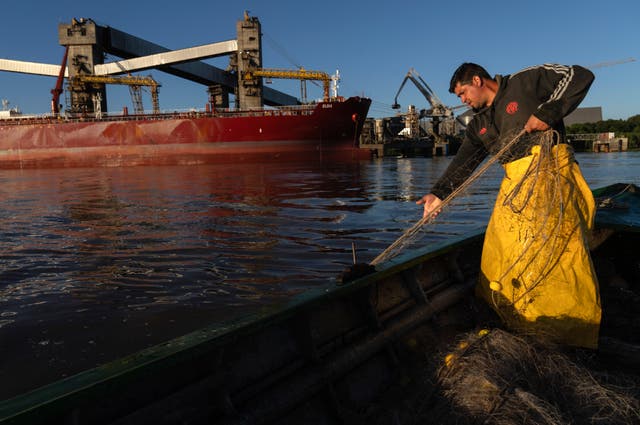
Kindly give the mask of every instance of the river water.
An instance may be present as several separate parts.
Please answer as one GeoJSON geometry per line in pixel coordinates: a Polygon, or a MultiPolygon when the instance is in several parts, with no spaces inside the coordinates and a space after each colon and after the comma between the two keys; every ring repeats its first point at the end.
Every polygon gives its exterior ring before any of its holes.
{"type": "MultiPolygon", "coordinates": [[[[358,261],[371,261],[420,218],[421,210],[414,202],[421,197],[449,163],[450,157],[429,158],[390,158],[348,163],[279,163],[169,167],[145,167],[0,171],[0,383],[0,400],[205,326],[240,316],[308,289],[335,284],[336,276],[352,262],[352,244],[356,245],[358,261]]],[[[496,166],[424,233],[424,244],[486,224],[502,171],[496,166]]],[[[619,182],[640,183],[640,151],[602,154],[581,153],[576,156],[591,188],[619,182]]]]}

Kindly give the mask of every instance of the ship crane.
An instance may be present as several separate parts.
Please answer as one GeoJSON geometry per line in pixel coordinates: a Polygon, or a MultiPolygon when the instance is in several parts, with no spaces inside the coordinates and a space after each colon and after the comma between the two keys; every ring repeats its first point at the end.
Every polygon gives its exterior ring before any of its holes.
{"type": "Polygon", "coordinates": [[[57,115],[59,112],[60,105],[59,102],[60,96],[63,92],[63,83],[65,74],[68,55],[69,47],[65,46],[65,51],[54,89],[51,90],[52,97],[51,106],[51,110],[52,114],[57,115]]]}
{"type": "MultiPolygon", "coordinates": [[[[424,80],[417,72],[414,68],[410,68],[403,80],[397,92],[391,107],[395,109],[401,108],[397,101],[399,96],[407,81],[411,81],[423,95],[429,103],[431,107],[430,109],[421,109],[418,114],[410,112],[407,118],[409,123],[408,127],[418,128],[418,120],[425,118],[431,118],[432,128],[432,132],[438,142],[443,140],[441,133],[440,125],[443,120],[453,118],[453,111],[459,107],[448,107],[444,105],[438,97],[424,80]]],[[[454,129],[449,130],[444,130],[444,132],[453,134],[454,129]]],[[[415,134],[415,129],[410,132],[415,134]]],[[[460,105],[463,107],[467,105],[460,105]]]]}
{"type": "Polygon", "coordinates": [[[140,91],[140,87],[149,87],[151,92],[153,113],[160,113],[158,94],[158,89],[161,85],[151,77],[135,76],[130,75],[124,76],[94,75],[77,75],[70,79],[70,83],[71,90],[78,90],[86,84],[111,84],[128,85],[131,93],[134,106],[134,110],[137,115],[143,113],[142,101],[140,91]]]}
{"type": "MultiPolygon", "coordinates": [[[[323,71],[305,70],[303,67],[298,70],[270,69],[258,69],[246,71],[243,74],[242,78],[245,80],[253,80],[258,77],[271,78],[294,79],[298,79],[302,81],[310,80],[321,81],[323,85],[323,101],[328,101],[330,96],[329,95],[330,84],[333,78],[323,71]]],[[[306,90],[303,90],[303,100],[306,99],[306,90]]]]}
{"type": "Polygon", "coordinates": [[[393,110],[401,108],[397,101],[399,95],[407,81],[410,80],[424,96],[431,106],[431,109],[420,111],[420,118],[428,117],[435,118],[449,117],[453,116],[453,112],[452,108],[449,108],[444,105],[424,80],[413,68],[410,68],[402,82],[395,97],[392,106],[393,110]]]}

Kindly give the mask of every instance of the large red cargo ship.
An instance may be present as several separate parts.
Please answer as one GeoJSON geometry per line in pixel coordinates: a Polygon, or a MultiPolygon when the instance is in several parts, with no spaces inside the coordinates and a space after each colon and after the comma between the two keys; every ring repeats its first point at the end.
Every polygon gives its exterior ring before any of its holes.
{"type": "Polygon", "coordinates": [[[192,48],[171,50],[84,18],[58,25],[58,38],[65,51],[60,67],[19,61],[3,61],[0,70],[58,76],[52,92],[51,113],[45,116],[29,117],[0,111],[0,168],[65,167],[188,164],[293,158],[301,159],[326,158],[350,159],[369,157],[369,150],[359,150],[359,137],[371,103],[370,99],[362,97],[342,98],[337,93],[338,76],[304,69],[286,70],[262,67],[261,28],[259,20],[245,12],[244,18],[236,23],[237,39],[192,48]],[[152,77],[131,76],[131,72],[159,67],[163,71],[207,86],[209,96],[206,110],[200,111],[161,113],[158,102],[157,83],[152,77]],[[130,87],[135,113],[107,114],[107,84],[124,84],[130,87]],[[302,104],[296,98],[263,86],[263,78],[292,78],[301,80],[302,104]],[[306,80],[321,81],[323,86],[323,101],[306,103],[306,80]],[[143,87],[150,88],[154,113],[144,114],[139,90],[143,87]],[[210,58],[229,55],[229,66],[226,71],[199,61],[204,58],[210,58]],[[60,100],[65,79],[67,108],[62,114],[60,100]],[[124,59],[104,64],[107,53],[124,59]],[[228,109],[230,94],[235,96],[235,109],[228,109]],[[330,97],[330,82],[334,86],[330,97]],[[292,105],[267,107],[263,105],[292,105]]]}
{"type": "Polygon", "coordinates": [[[371,102],[368,98],[352,97],[347,99],[338,98],[307,105],[245,111],[221,110],[210,112],[104,116],[100,118],[59,118],[54,116],[28,117],[22,116],[0,119],[0,168],[71,167],[176,164],[199,164],[220,162],[293,158],[352,158],[356,159],[369,157],[369,152],[358,148],[358,139],[371,102]]]}

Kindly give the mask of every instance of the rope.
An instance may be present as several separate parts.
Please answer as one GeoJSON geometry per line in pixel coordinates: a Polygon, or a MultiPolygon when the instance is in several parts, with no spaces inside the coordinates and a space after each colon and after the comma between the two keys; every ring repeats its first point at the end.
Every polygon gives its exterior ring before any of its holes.
{"type": "Polygon", "coordinates": [[[465,190],[480,177],[514,145],[526,132],[523,128],[512,140],[507,143],[481,167],[478,169],[457,188],[452,193],[447,196],[437,208],[421,219],[410,228],[394,242],[373,260],[370,264],[375,265],[392,257],[397,248],[414,236],[426,225],[431,223],[440,212],[444,208],[450,204],[459,194],[465,190]]]}

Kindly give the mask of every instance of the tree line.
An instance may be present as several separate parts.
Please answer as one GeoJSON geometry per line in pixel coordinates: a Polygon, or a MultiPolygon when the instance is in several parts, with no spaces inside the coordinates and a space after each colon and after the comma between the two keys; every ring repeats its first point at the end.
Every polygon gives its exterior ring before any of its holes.
{"type": "Polygon", "coordinates": [[[625,137],[628,139],[628,145],[629,149],[635,149],[640,148],[640,115],[636,115],[624,120],[612,120],[614,119],[605,120],[589,123],[577,123],[567,127],[567,133],[573,134],[598,133],[615,132],[616,136],[625,137]]]}

